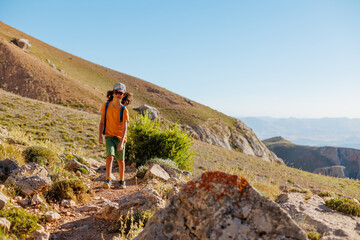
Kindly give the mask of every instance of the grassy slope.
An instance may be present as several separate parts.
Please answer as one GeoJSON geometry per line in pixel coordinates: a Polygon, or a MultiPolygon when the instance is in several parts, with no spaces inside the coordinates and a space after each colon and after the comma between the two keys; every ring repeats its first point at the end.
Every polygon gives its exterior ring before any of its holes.
{"type": "MultiPolygon", "coordinates": [[[[94,88],[105,94],[107,90],[110,90],[115,82],[122,82],[126,84],[129,92],[134,93],[134,102],[131,107],[137,107],[143,104],[151,105],[159,110],[164,118],[173,122],[177,122],[193,126],[201,123],[205,121],[209,118],[213,118],[224,122],[231,127],[235,126],[234,119],[224,114],[195,102],[188,103],[188,100],[174,93],[150,83],[132,76],[118,72],[90,62],[58,49],[34,38],[11,27],[0,21],[0,36],[8,40],[15,38],[28,38],[32,46],[29,53],[44,62],[48,59],[55,64],[57,68],[63,69],[71,79],[77,80],[94,88]]],[[[130,108],[131,114],[137,114],[130,108]]],[[[102,103],[99,102],[99,106],[93,106],[98,108],[102,103]]]]}
{"type": "MultiPolygon", "coordinates": [[[[92,157],[96,159],[103,159],[103,147],[97,144],[97,128],[99,119],[98,115],[22,97],[0,90],[0,124],[9,128],[20,127],[31,135],[34,139],[38,138],[41,140],[46,138],[58,145],[59,149],[79,152],[83,153],[85,157],[92,157]]],[[[205,171],[212,170],[219,170],[246,177],[259,191],[273,199],[280,193],[279,186],[284,185],[292,186],[294,184],[298,184],[304,188],[313,189],[318,189],[324,191],[332,191],[336,193],[358,198],[360,198],[360,182],[355,180],[329,177],[314,174],[274,163],[269,163],[258,158],[204,143],[199,141],[194,141],[193,146],[196,153],[196,157],[194,163],[194,175],[197,176],[205,171]]]]}

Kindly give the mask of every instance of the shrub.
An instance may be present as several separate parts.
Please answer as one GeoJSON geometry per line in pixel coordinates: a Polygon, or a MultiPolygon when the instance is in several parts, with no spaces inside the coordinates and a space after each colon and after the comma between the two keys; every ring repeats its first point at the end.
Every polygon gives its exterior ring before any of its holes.
{"type": "Polygon", "coordinates": [[[64,199],[71,199],[75,201],[82,201],[86,200],[89,196],[87,189],[83,182],[79,180],[67,179],[68,180],[63,180],[55,182],[52,186],[49,192],[45,196],[47,200],[54,201],[60,201],[64,199]]]}
{"type": "Polygon", "coordinates": [[[0,211],[0,217],[4,217],[10,221],[11,225],[9,233],[12,234],[21,239],[28,237],[34,230],[40,229],[40,228],[37,223],[39,220],[37,216],[32,214],[28,212],[24,209],[19,207],[9,206],[0,211]]]}
{"type": "Polygon", "coordinates": [[[317,232],[308,232],[307,235],[308,239],[311,240],[317,240],[321,239],[322,236],[323,235],[317,232]]]}
{"type": "Polygon", "coordinates": [[[324,191],[321,192],[320,193],[319,191],[318,196],[323,197],[333,197],[336,195],[332,192],[324,191]]]}
{"type": "Polygon", "coordinates": [[[149,165],[153,164],[166,165],[170,167],[178,169],[178,165],[173,160],[169,159],[154,158],[150,159],[147,163],[149,165]]]}
{"type": "Polygon", "coordinates": [[[155,211],[148,210],[143,212],[140,212],[134,215],[131,209],[130,213],[122,218],[119,223],[114,229],[110,230],[110,233],[120,233],[121,235],[121,239],[132,239],[140,233],[150,218],[154,215],[155,211]]]}
{"type": "Polygon", "coordinates": [[[193,163],[194,154],[191,148],[192,138],[178,128],[178,126],[166,126],[158,121],[152,121],[147,115],[136,118],[129,127],[129,134],[126,154],[127,154],[126,158],[132,161],[137,160],[137,165],[143,165],[150,159],[155,157],[172,160],[178,165],[180,169],[190,170],[193,163]]]}
{"type": "Polygon", "coordinates": [[[341,212],[355,216],[360,216],[360,204],[359,204],[353,200],[348,199],[344,198],[334,198],[326,201],[326,205],[330,208],[341,212]]]}
{"type": "Polygon", "coordinates": [[[49,149],[44,147],[38,146],[32,146],[30,147],[29,147],[24,150],[25,160],[28,162],[34,162],[42,166],[48,166],[53,164],[57,161],[59,161],[59,159],[56,153],[53,152],[49,149]]]}

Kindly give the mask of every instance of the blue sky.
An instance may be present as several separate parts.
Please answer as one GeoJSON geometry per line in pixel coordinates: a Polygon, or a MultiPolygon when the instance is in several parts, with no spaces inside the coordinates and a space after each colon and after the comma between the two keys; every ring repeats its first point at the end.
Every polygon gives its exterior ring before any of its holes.
{"type": "Polygon", "coordinates": [[[0,20],[22,31],[58,48],[93,62],[143,79],[232,116],[258,116],[315,118],[326,117],[341,117],[360,118],[360,1],[342,0],[303,0],[203,1],[156,1],[121,1],[89,1],[0,0],[0,20]]]}

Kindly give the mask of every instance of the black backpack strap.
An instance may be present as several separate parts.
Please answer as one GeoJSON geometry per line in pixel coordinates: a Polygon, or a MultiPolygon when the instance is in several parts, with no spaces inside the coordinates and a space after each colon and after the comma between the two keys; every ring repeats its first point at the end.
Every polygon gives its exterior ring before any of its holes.
{"type": "Polygon", "coordinates": [[[125,109],[125,105],[123,105],[120,111],[120,122],[124,121],[123,120],[123,112],[125,109]]]}
{"type": "Polygon", "coordinates": [[[106,120],[107,110],[110,102],[108,102],[110,101],[106,102],[105,114],[104,125],[103,131],[103,135],[105,135],[106,124],[106,120]]]}

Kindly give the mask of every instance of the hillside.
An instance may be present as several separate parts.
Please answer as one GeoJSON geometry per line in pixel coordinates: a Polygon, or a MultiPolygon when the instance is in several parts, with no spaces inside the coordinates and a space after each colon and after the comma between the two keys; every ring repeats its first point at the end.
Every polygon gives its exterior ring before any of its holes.
{"type": "Polygon", "coordinates": [[[97,65],[53,47],[13,28],[0,21],[0,55],[1,59],[0,78],[0,87],[6,91],[46,102],[53,103],[98,114],[101,106],[106,100],[105,95],[107,91],[112,89],[114,83],[119,82],[125,83],[129,92],[134,93],[134,100],[129,109],[131,116],[139,114],[133,109],[145,104],[158,108],[161,118],[169,123],[177,123],[196,139],[212,144],[218,145],[228,149],[233,149],[251,155],[260,157],[267,161],[277,161],[276,156],[267,149],[250,129],[239,120],[230,117],[210,108],[180,96],[165,89],[140,79],[97,65]],[[9,42],[15,38],[27,38],[32,46],[28,53],[9,42]]]}
{"type": "MultiPolygon", "coordinates": [[[[26,147],[30,135],[31,142],[39,142],[42,146],[44,141],[59,153],[69,151],[104,163],[104,147],[97,143],[97,127],[99,119],[99,115],[70,108],[23,97],[0,90],[0,126],[5,126],[16,141],[13,143],[16,149],[20,151],[26,147]],[[19,132],[19,129],[27,133],[27,137],[19,132]]],[[[296,184],[306,188],[343,194],[356,198],[360,198],[360,185],[358,181],[324,176],[307,172],[278,163],[264,161],[260,158],[199,141],[194,139],[193,146],[195,153],[193,172],[194,178],[206,171],[217,170],[246,177],[261,193],[273,199],[281,192],[280,187],[296,184]]],[[[5,153],[7,157],[22,162],[21,157],[13,151],[5,153]]]]}
{"type": "Polygon", "coordinates": [[[286,165],[307,171],[320,173],[326,175],[341,177],[346,177],[356,179],[360,179],[360,170],[359,166],[360,160],[360,150],[350,148],[332,147],[318,147],[298,145],[294,144],[287,140],[281,137],[277,137],[263,140],[264,144],[279,157],[283,159],[286,165]]]}

